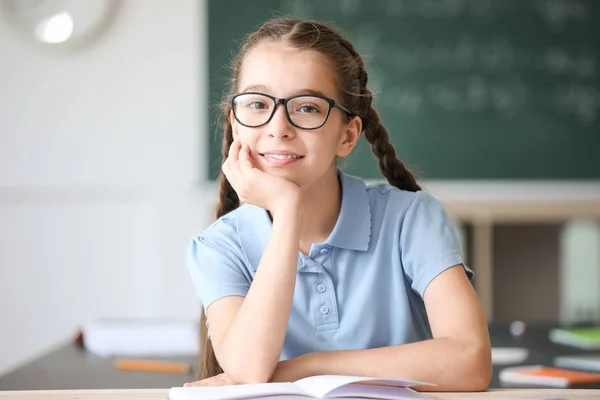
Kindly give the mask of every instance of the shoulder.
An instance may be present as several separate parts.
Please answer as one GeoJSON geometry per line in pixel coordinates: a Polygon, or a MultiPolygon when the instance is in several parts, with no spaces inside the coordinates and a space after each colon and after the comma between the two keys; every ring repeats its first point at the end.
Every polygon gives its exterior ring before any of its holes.
{"type": "Polygon", "coordinates": [[[252,279],[252,273],[249,269],[249,265],[239,233],[238,225],[240,216],[245,211],[237,209],[217,219],[209,226],[193,237],[187,251],[186,260],[189,272],[205,310],[217,299],[228,296],[245,296],[252,279]]]}
{"type": "Polygon", "coordinates": [[[416,192],[399,189],[388,183],[376,183],[367,186],[367,191],[372,209],[384,212],[388,217],[394,215],[402,218],[413,213],[440,214],[445,215],[444,207],[438,199],[424,189],[416,192]]]}
{"type": "Polygon", "coordinates": [[[252,267],[256,269],[262,253],[268,241],[270,233],[270,220],[265,210],[253,205],[245,204],[217,219],[212,224],[197,235],[193,240],[194,244],[199,245],[203,248],[210,248],[210,251],[217,251],[222,253],[226,253],[249,262],[252,267]]]}
{"type": "Polygon", "coordinates": [[[241,239],[239,233],[239,226],[247,216],[249,210],[247,205],[243,205],[218,218],[207,227],[199,232],[194,238],[194,241],[199,241],[212,245],[237,247],[241,247],[241,239]]]}
{"type": "Polygon", "coordinates": [[[198,238],[209,239],[235,239],[237,230],[237,220],[234,214],[237,210],[235,210],[217,219],[213,222],[207,227],[199,232],[197,236],[198,238]]]}

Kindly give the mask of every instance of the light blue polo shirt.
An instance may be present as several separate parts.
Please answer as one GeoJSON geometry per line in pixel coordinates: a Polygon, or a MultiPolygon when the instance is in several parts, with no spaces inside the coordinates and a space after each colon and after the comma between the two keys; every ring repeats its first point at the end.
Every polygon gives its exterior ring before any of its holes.
{"type": "MultiPolygon", "coordinates": [[[[313,244],[308,255],[298,254],[298,270],[292,308],[280,361],[311,352],[350,349],[362,349],[396,345],[432,338],[422,296],[430,282],[442,271],[461,263],[471,280],[473,272],[464,265],[454,228],[441,203],[425,191],[413,192],[400,190],[388,184],[377,184],[367,187],[362,179],[340,172],[342,191],[341,211],[333,231],[324,243],[313,244]]],[[[273,227],[265,209],[246,204],[222,217],[191,241],[187,255],[187,262],[197,293],[205,309],[215,300],[228,296],[246,296],[273,227]]]]}

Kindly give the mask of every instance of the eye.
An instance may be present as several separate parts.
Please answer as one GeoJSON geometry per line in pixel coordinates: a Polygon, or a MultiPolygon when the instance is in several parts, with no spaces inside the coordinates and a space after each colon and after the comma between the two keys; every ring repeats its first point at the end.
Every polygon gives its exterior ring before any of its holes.
{"type": "Polygon", "coordinates": [[[297,108],[297,111],[303,113],[321,113],[321,111],[316,107],[312,105],[306,104],[297,108]]]}
{"type": "Polygon", "coordinates": [[[267,104],[264,102],[259,100],[256,100],[246,103],[246,108],[252,109],[255,110],[264,110],[268,108],[267,104]]]}

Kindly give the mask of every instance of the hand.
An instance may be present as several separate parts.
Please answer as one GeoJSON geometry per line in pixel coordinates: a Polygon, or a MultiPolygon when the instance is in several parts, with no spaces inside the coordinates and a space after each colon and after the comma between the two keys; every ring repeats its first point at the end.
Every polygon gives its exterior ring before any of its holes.
{"type": "Polygon", "coordinates": [[[222,386],[235,385],[237,384],[224,373],[205,379],[184,384],[184,387],[201,386],[222,386]]]}
{"type": "Polygon", "coordinates": [[[251,156],[249,146],[241,144],[238,140],[234,140],[230,148],[228,157],[222,166],[222,170],[235,191],[242,202],[255,205],[276,213],[276,209],[282,206],[288,206],[294,202],[299,202],[301,194],[300,188],[294,183],[286,179],[268,174],[255,167],[251,156]]]}

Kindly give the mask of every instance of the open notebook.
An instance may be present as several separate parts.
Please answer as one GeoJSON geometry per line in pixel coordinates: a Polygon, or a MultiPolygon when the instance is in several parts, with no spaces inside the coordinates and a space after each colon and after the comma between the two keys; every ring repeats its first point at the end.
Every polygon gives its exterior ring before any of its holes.
{"type": "Polygon", "coordinates": [[[330,375],[321,375],[305,378],[294,382],[282,383],[269,383],[226,386],[182,387],[174,387],[170,389],[168,399],[173,400],[224,400],[247,399],[270,397],[280,397],[288,399],[300,399],[304,398],[323,399],[364,398],[386,400],[415,399],[431,399],[426,395],[409,388],[413,386],[436,386],[430,383],[352,376],[330,375]]]}

